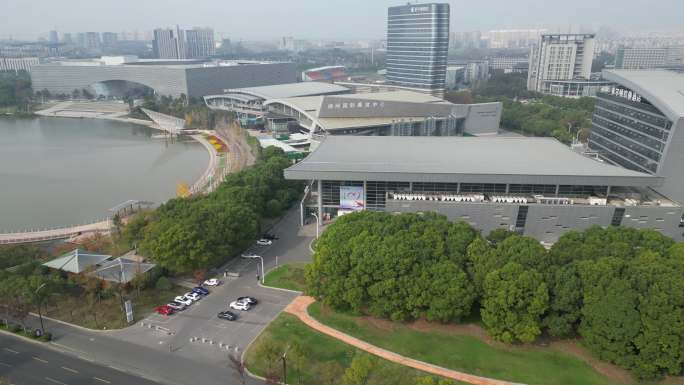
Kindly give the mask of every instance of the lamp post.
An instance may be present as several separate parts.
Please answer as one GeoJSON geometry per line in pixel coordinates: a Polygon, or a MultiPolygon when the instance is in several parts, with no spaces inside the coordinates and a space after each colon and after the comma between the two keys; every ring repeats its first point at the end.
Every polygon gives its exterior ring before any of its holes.
{"type": "Polygon", "coordinates": [[[320,237],[319,236],[319,218],[317,214],[316,213],[312,213],[312,217],[313,215],[316,219],[316,238],[320,237]]]}
{"type": "MultiPolygon", "coordinates": [[[[44,335],[45,333],[42,315],[41,304],[42,306],[42,301],[38,301],[38,310],[39,318],[41,326],[41,335],[44,335]]],[[[38,300],[38,292],[46,286],[46,283],[42,283],[36,290],[35,289],[34,295],[38,300]]]]}
{"type": "Polygon", "coordinates": [[[257,259],[257,258],[261,260],[261,282],[263,285],[264,281],[265,272],[264,269],[264,262],[262,257],[258,255],[242,255],[243,258],[253,259],[257,259]]]}
{"type": "Polygon", "coordinates": [[[290,347],[290,345],[288,345],[283,353],[281,357],[283,365],[283,384],[287,385],[287,370],[286,359],[286,355],[290,347]]]}

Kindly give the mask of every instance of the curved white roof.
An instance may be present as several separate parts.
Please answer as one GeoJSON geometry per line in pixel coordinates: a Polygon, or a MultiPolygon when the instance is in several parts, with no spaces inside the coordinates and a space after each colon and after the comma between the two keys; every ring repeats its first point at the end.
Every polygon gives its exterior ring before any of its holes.
{"type": "Polygon", "coordinates": [[[684,75],[673,71],[665,70],[604,70],[603,75],[604,79],[614,82],[630,89],[645,98],[658,109],[669,118],[675,122],[684,116],[684,75]]]}

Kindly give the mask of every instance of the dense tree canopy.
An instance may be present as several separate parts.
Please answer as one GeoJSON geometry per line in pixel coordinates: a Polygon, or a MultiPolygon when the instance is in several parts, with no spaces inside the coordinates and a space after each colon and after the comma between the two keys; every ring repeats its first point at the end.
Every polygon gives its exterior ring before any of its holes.
{"type": "Polygon", "coordinates": [[[450,223],[444,217],[434,214],[410,214],[392,215],[387,213],[361,212],[340,217],[318,240],[313,260],[306,270],[308,291],[332,307],[401,321],[419,318],[442,322],[460,321],[478,309],[484,325],[492,337],[503,342],[531,342],[544,334],[554,337],[581,336],[587,346],[601,358],[633,370],[641,378],[655,378],[665,374],[680,375],[684,373],[684,246],[653,230],[641,230],[619,227],[594,227],[582,232],[568,232],[548,251],[533,239],[502,231],[493,232],[486,239],[465,223],[450,223]]]}

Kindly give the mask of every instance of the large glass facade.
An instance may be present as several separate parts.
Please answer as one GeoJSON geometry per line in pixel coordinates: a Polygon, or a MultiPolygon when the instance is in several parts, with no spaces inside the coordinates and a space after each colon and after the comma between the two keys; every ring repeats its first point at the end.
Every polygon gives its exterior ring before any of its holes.
{"type": "Polygon", "coordinates": [[[411,87],[423,88],[442,92],[445,88],[446,72],[449,38],[449,23],[450,9],[449,4],[433,4],[394,6],[388,9],[387,50],[386,62],[387,72],[387,80],[393,83],[411,87]]]}

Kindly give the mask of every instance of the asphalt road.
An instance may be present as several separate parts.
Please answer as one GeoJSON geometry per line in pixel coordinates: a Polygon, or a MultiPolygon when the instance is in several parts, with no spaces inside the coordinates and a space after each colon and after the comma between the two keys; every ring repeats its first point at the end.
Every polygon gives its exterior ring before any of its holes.
{"type": "Polygon", "coordinates": [[[15,385],[153,385],[157,383],[107,367],[83,360],[38,344],[28,342],[16,337],[0,334],[0,378],[5,378],[15,385]]]}
{"type": "MultiPolygon", "coordinates": [[[[73,356],[83,358],[127,372],[138,374],[159,383],[181,385],[228,385],[241,383],[227,364],[229,354],[242,353],[247,346],[266,326],[298,294],[260,287],[256,279],[257,260],[240,258],[230,262],[226,269],[241,273],[239,278],[225,281],[224,285],[213,289],[211,294],[183,312],[169,317],[152,315],[143,321],[156,327],[150,328],[139,323],[125,329],[116,331],[91,331],[45,319],[46,330],[53,333],[53,346],[66,351],[73,356]],[[261,302],[249,312],[239,312],[240,320],[233,322],[220,320],[215,317],[218,312],[227,308],[228,302],[241,295],[253,295],[261,302]],[[207,342],[190,342],[190,337],[207,338],[207,342]]],[[[264,257],[265,271],[276,267],[276,255],[279,264],[310,261],[309,246],[316,231],[312,224],[306,229],[299,228],[299,210],[291,210],[270,232],[281,238],[269,246],[256,248],[252,251],[264,257]]],[[[27,323],[36,329],[39,325],[37,318],[31,318],[27,323]]],[[[249,379],[247,384],[258,384],[262,382],[249,379]]],[[[13,369],[24,373],[23,367],[19,366],[13,369]]],[[[44,375],[53,379],[72,385],[55,377],[44,375]]],[[[25,375],[34,375],[28,367],[25,375]]],[[[29,382],[24,385],[34,385],[29,382]]]]}

